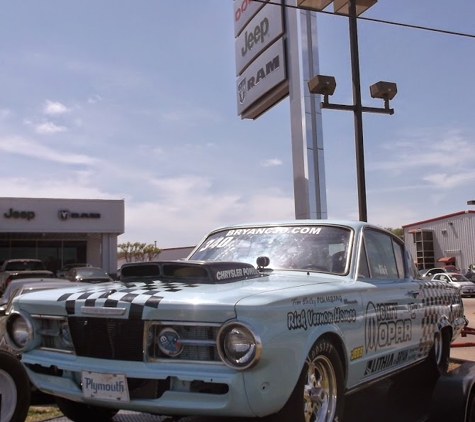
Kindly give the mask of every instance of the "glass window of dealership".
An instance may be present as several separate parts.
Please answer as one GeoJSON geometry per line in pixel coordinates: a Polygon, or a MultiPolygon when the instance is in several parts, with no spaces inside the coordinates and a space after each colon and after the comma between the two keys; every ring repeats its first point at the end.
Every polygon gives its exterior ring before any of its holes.
{"type": "Polygon", "coordinates": [[[124,200],[70,199],[22,198],[0,198],[0,261],[15,258],[34,258],[41,259],[48,269],[55,272],[67,263],[84,262],[103,268],[110,273],[115,273],[117,269],[117,237],[124,232],[124,200]]]}

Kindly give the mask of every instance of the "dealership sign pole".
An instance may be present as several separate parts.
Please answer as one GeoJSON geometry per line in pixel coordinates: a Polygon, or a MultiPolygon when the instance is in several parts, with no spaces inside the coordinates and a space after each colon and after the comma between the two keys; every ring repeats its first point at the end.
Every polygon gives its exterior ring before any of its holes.
{"type": "MultiPolygon", "coordinates": [[[[321,110],[318,106],[321,98],[308,92],[307,84],[310,77],[319,72],[316,25],[316,13],[285,6],[283,0],[234,0],[234,17],[237,88],[237,104],[238,114],[244,119],[256,119],[280,101],[289,95],[291,125],[294,187],[295,215],[297,219],[327,218],[327,211],[321,110]]],[[[285,0],[285,5],[296,6],[296,0],[285,0]]]]}

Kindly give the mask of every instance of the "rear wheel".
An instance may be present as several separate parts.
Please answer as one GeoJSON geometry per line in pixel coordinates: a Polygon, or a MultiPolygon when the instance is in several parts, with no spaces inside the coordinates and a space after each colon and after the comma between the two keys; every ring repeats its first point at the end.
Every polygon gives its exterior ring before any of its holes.
{"type": "Polygon", "coordinates": [[[344,380],[343,369],[339,355],[333,343],[326,339],[318,339],[307,358],[298,381],[289,399],[281,411],[271,417],[272,422],[342,422],[344,399],[344,380]]]}
{"type": "Polygon", "coordinates": [[[443,375],[447,373],[449,368],[450,348],[450,333],[449,329],[445,328],[445,329],[440,330],[435,333],[434,342],[433,346],[429,354],[428,361],[429,368],[434,375],[437,376],[443,375]]]}
{"type": "Polygon", "coordinates": [[[113,409],[99,407],[73,401],[57,397],[56,400],[59,410],[69,419],[74,422],[88,422],[97,421],[106,422],[111,420],[116,415],[118,411],[113,409]]]}

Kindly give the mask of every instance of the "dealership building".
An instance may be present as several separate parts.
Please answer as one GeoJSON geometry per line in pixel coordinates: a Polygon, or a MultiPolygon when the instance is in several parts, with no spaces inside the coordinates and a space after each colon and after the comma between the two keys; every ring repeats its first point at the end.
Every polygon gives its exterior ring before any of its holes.
{"type": "Polygon", "coordinates": [[[111,274],[115,274],[117,269],[117,237],[124,233],[125,220],[124,207],[124,200],[70,199],[22,198],[0,198],[0,261],[15,258],[34,258],[42,260],[48,269],[54,272],[67,263],[88,263],[102,268],[111,274]]]}
{"type": "Polygon", "coordinates": [[[443,267],[446,265],[454,265],[463,272],[467,270],[468,266],[475,263],[475,211],[471,210],[466,210],[430,219],[409,224],[403,226],[405,243],[416,264],[419,269],[426,269],[436,267],[443,267]]]}

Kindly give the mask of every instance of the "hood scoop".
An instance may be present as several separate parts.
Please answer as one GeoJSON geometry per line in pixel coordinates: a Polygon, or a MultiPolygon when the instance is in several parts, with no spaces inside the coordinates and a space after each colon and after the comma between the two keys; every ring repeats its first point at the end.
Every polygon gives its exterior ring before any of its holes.
{"type": "Polygon", "coordinates": [[[262,277],[261,275],[253,265],[240,262],[222,262],[190,261],[165,261],[130,264],[122,266],[120,279],[124,282],[133,281],[158,281],[169,282],[173,281],[185,283],[202,284],[221,284],[262,277]]]}

